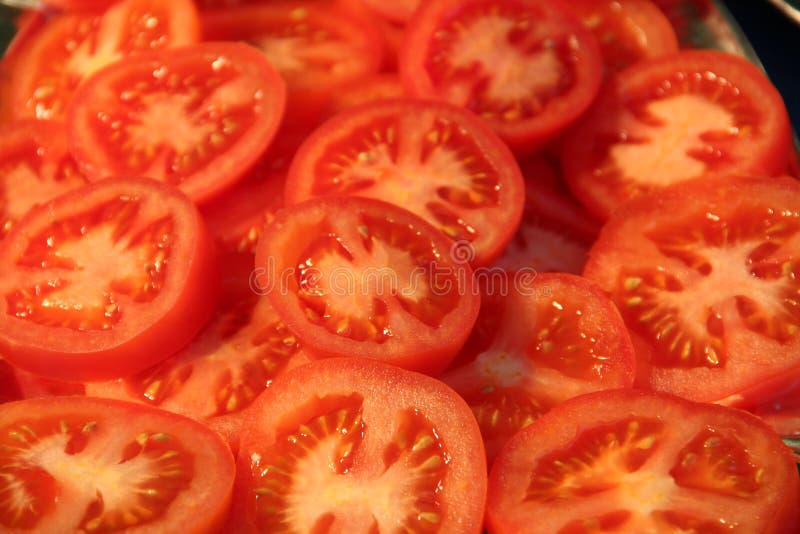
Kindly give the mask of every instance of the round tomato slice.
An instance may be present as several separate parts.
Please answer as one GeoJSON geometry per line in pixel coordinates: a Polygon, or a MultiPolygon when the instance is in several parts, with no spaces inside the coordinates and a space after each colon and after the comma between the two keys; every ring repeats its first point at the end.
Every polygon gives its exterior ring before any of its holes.
{"type": "Polygon", "coordinates": [[[792,144],[789,118],[780,94],[759,69],[740,57],[716,51],[685,51],[634,65],[614,77],[588,113],[567,137],[564,144],[562,161],[566,179],[578,199],[598,217],[605,220],[624,202],[643,193],[660,189],[668,185],[709,174],[779,174],[785,172],[792,144]]]}
{"type": "Polygon", "coordinates": [[[119,377],[135,372],[161,361],[189,341],[211,314],[217,285],[211,243],[199,214],[190,201],[175,189],[146,179],[115,179],[77,189],[31,210],[0,245],[0,353],[15,365],[40,375],[74,381],[119,377]]]}
{"type": "Polygon", "coordinates": [[[423,4],[409,24],[399,59],[399,72],[408,92],[414,96],[439,98],[469,109],[479,115],[516,151],[528,151],[553,138],[587,109],[598,92],[602,76],[602,59],[599,46],[590,31],[552,2],[529,2],[521,0],[431,0],[423,4]]]}
{"type": "Polygon", "coordinates": [[[196,42],[199,38],[199,23],[196,10],[191,0],[172,0],[168,2],[153,0],[122,0],[102,14],[92,13],[72,13],[51,17],[19,53],[14,63],[10,93],[14,113],[17,118],[35,117],[40,119],[63,118],[76,89],[88,76],[103,67],[136,53],[151,51],[196,42]]]}
{"type": "Polygon", "coordinates": [[[6,125],[0,133],[0,242],[10,232],[15,223],[25,215],[33,206],[40,204],[71,190],[85,185],[86,181],[68,151],[64,125],[59,122],[27,120],[6,125]]]}
{"type": "Polygon", "coordinates": [[[637,352],[640,385],[697,400],[747,406],[770,398],[800,379],[800,310],[796,299],[800,286],[800,183],[790,178],[736,178],[722,177],[697,180],[674,186],[631,202],[606,224],[591,251],[584,275],[600,284],[614,299],[630,329],[637,352]]]}
{"type": "Polygon", "coordinates": [[[203,37],[208,40],[241,40],[261,50],[277,69],[286,81],[289,92],[288,114],[294,120],[316,121],[318,113],[322,111],[329,99],[339,86],[377,72],[381,65],[383,53],[380,33],[366,21],[338,8],[330,2],[273,1],[264,3],[202,12],[203,37]]]}
{"type": "Polygon", "coordinates": [[[481,532],[486,491],[486,468],[479,430],[466,404],[451,390],[435,379],[369,360],[355,359],[335,359],[312,362],[281,377],[253,405],[239,452],[233,515],[235,532],[434,532],[468,534],[481,532]]]}
{"type": "Polygon", "coordinates": [[[468,263],[455,261],[451,242],[442,234],[416,215],[393,205],[373,199],[354,197],[326,197],[305,202],[279,212],[273,223],[266,228],[257,246],[256,259],[258,289],[266,294],[289,329],[297,335],[305,351],[314,357],[355,356],[377,359],[409,369],[436,374],[447,366],[465,342],[478,313],[479,296],[472,286],[472,271],[468,263]]]}
{"type": "Polygon", "coordinates": [[[797,531],[798,474],[791,452],[770,429],[752,415],[725,407],[693,403],[675,397],[633,390],[615,390],[584,395],[557,407],[517,434],[499,456],[490,473],[487,521],[490,532],[501,534],[524,532],[571,534],[594,532],[698,532],[716,534],[732,532],[775,534],[797,531]]]}
{"type": "Polygon", "coordinates": [[[52,533],[57,532],[161,532],[211,533],[221,529],[229,507],[235,473],[233,457],[224,441],[210,429],[190,419],[130,403],[81,397],[63,397],[20,401],[0,405],[0,497],[0,528],[6,532],[52,533]]]}
{"type": "Polygon", "coordinates": [[[454,240],[471,249],[470,262],[486,265],[496,258],[510,239],[521,218],[524,199],[524,182],[512,154],[495,134],[468,112],[445,103],[411,99],[375,102],[338,115],[313,132],[298,150],[289,170],[286,189],[287,205],[317,196],[352,195],[371,197],[394,203],[419,215],[454,240]]]}
{"type": "Polygon", "coordinates": [[[668,18],[651,0],[572,0],[567,4],[586,27],[593,31],[599,42],[606,67],[611,72],[615,72],[640,61],[677,52],[679,48],[678,38],[668,18]]]}
{"type": "Polygon", "coordinates": [[[532,283],[525,281],[519,274],[494,272],[493,276],[483,278],[481,311],[471,337],[454,365],[439,378],[452,387],[467,401],[480,426],[490,464],[505,442],[517,432],[556,405],[578,395],[598,390],[632,387],[634,379],[634,351],[623,321],[613,303],[594,285],[577,276],[562,274],[537,275],[532,283]]]}
{"type": "Polygon", "coordinates": [[[196,202],[207,200],[242,178],[269,146],[282,118],[285,101],[285,87],[279,75],[262,54],[250,46],[233,43],[205,43],[187,47],[137,56],[110,66],[93,76],[76,95],[69,115],[68,130],[71,151],[89,178],[95,180],[120,175],[139,175],[152,177],[176,186],[196,202]]]}

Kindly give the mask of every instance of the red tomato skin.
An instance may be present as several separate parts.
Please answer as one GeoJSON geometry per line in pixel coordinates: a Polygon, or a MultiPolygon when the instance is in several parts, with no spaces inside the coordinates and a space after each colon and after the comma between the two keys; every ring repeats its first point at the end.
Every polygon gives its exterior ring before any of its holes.
{"type": "MultiPolygon", "coordinates": [[[[121,343],[115,340],[99,340],[93,343],[93,347],[76,353],[74,345],[86,347],[86,333],[62,328],[42,332],[39,336],[17,333],[18,326],[9,325],[4,303],[0,303],[0,354],[5,354],[18,367],[32,373],[57,380],[80,381],[111,379],[134,373],[162,360],[190,341],[212,314],[219,288],[219,276],[216,264],[214,243],[199,212],[192,208],[190,226],[197,228],[197,235],[191,247],[193,260],[189,263],[183,290],[176,298],[172,308],[152,327],[121,343]]],[[[80,203],[88,196],[102,188],[114,186],[153,189],[179,203],[186,203],[189,199],[173,188],[150,179],[130,178],[92,184],[73,191],[29,211],[0,247],[0,257],[18,251],[25,245],[24,236],[18,238],[19,228],[39,219],[48,217],[60,205],[73,202],[80,203]]]]}

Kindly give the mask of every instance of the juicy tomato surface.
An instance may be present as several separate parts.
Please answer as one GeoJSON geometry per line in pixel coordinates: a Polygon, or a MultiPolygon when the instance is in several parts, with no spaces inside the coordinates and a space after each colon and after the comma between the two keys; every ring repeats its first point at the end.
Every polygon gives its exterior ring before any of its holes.
{"type": "Polygon", "coordinates": [[[285,102],[285,87],[279,75],[261,53],[251,47],[235,43],[206,43],[172,50],[140,55],[112,65],[98,73],[82,86],[70,111],[68,136],[72,153],[90,179],[99,180],[118,175],[145,175],[177,186],[197,203],[208,200],[244,177],[249,168],[255,164],[268,147],[280,124],[285,102]]]}
{"type": "Polygon", "coordinates": [[[448,104],[425,100],[403,99],[375,102],[338,115],[313,132],[299,148],[288,173],[285,198],[289,205],[314,197],[333,195],[355,195],[375,198],[396,204],[420,216],[470,251],[472,264],[486,265],[498,256],[518,225],[523,211],[524,189],[522,176],[511,152],[493,132],[468,112],[448,104]]]}
{"type": "Polygon", "coordinates": [[[585,26],[593,31],[600,45],[605,65],[610,72],[615,72],[640,61],[679,51],[679,44],[674,29],[665,15],[651,0],[569,0],[568,5],[585,26]]]}
{"type": "Polygon", "coordinates": [[[481,311],[470,339],[452,367],[438,378],[455,389],[467,401],[480,426],[490,464],[501,448],[514,434],[556,405],[576,396],[597,390],[632,387],[634,379],[634,351],[623,321],[614,305],[599,288],[577,276],[562,274],[539,274],[530,284],[505,272],[505,276],[482,279],[482,300],[481,311]]]}
{"type": "Polygon", "coordinates": [[[530,151],[556,136],[586,110],[599,90],[602,76],[602,57],[594,35],[555,2],[527,2],[522,0],[432,0],[423,4],[409,23],[399,58],[399,72],[409,95],[439,98],[469,109],[484,119],[515,151],[530,151]]]}
{"type": "Polygon", "coordinates": [[[294,120],[315,121],[334,91],[341,85],[378,72],[382,63],[383,53],[380,34],[369,22],[328,2],[273,1],[259,4],[203,12],[202,21],[204,38],[208,40],[236,40],[243,41],[259,49],[277,69],[287,84],[289,92],[288,114],[294,120]]]}
{"type": "Polygon", "coordinates": [[[38,121],[30,119],[6,124],[0,133],[0,241],[7,236],[16,222],[20,219],[33,207],[78,187],[85,185],[86,181],[68,151],[64,125],[57,121],[38,121]]]}
{"type": "Polygon", "coordinates": [[[339,358],[312,362],[283,376],[254,404],[239,453],[234,501],[234,527],[243,532],[394,532],[456,532],[466,534],[481,532],[486,494],[486,467],[479,430],[465,402],[436,379],[372,361],[339,358]]]}
{"type": "Polygon", "coordinates": [[[168,186],[146,179],[114,179],[76,189],[30,211],[15,227],[0,246],[0,353],[16,366],[41,375],[68,380],[83,380],[109,378],[139,371],[169,356],[192,338],[211,314],[218,285],[211,243],[201,217],[188,198],[168,186]]]}
{"type": "Polygon", "coordinates": [[[795,383],[800,375],[800,314],[796,299],[799,286],[797,267],[800,254],[800,183],[790,178],[724,177],[701,179],[667,188],[629,203],[606,224],[592,250],[584,274],[610,294],[620,310],[631,333],[637,353],[638,384],[694,400],[746,406],[765,401],[795,383]]]}
{"type": "Polygon", "coordinates": [[[746,532],[769,534],[793,532],[797,526],[798,474],[791,452],[770,429],[753,416],[731,408],[693,403],[675,397],[634,390],[616,390],[585,395],[558,406],[512,438],[495,463],[490,474],[487,520],[490,532],[500,534],[521,532],[566,534],[592,532],[701,532],[705,533],[746,532]]]}
{"type": "Polygon", "coordinates": [[[620,204],[640,194],[703,175],[732,173],[773,175],[785,172],[791,149],[791,128],[788,115],[780,94],[757,67],[743,59],[723,52],[692,50],[662,57],[630,67],[611,80],[590,110],[573,129],[564,142],[562,163],[566,179],[578,199],[599,218],[606,220],[620,204]]]}
{"type": "Polygon", "coordinates": [[[67,13],[51,17],[28,41],[13,62],[12,83],[9,96],[13,112],[17,118],[63,119],[75,91],[88,76],[105,66],[137,53],[163,49],[196,42],[200,36],[198,16],[191,0],[173,0],[166,2],[151,0],[122,0],[103,13],[67,13]]]}
{"type": "Polygon", "coordinates": [[[63,397],[20,401],[0,405],[0,496],[0,528],[5,532],[51,533],[56,532],[166,532],[211,533],[221,527],[228,511],[235,474],[233,458],[226,444],[211,430],[189,419],[130,403],[81,397],[63,397]]]}
{"type": "Polygon", "coordinates": [[[324,197],[304,202],[279,212],[272,224],[266,227],[256,249],[257,288],[265,293],[291,332],[297,335],[305,351],[313,357],[356,356],[377,359],[409,369],[435,374],[446,367],[463,345],[477,316],[481,297],[473,286],[472,271],[467,262],[453,259],[452,244],[445,235],[411,212],[379,200],[356,197],[324,197]]]}

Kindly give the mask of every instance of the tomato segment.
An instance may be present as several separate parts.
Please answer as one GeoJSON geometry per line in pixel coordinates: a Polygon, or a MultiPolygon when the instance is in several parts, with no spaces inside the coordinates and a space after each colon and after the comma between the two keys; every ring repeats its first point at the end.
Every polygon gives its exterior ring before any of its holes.
{"type": "Polygon", "coordinates": [[[622,320],[612,303],[594,286],[575,276],[560,274],[538,275],[533,282],[525,283],[514,273],[503,273],[510,286],[502,287],[500,277],[494,277],[484,283],[481,311],[471,337],[454,365],[440,377],[466,399],[480,425],[490,463],[509,438],[554,406],[572,397],[592,391],[632,386],[634,377],[634,352],[622,320]]]}
{"type": "Polygon", "coordinates": [[[526,151],[544,143],[577,118],[589,105],[599,89],[602,73],[602,61],[595,38],[575,20],[552,3],[534,3],[515,0],[436,0],[424,3],[410,23],[404,47],[400,52],[399,71],[408,91],[415,96],[440,98],[473,111],[482,117],[515,149],[526,151]]]}
{"type": "Polygon", "coordinates": [[[465,340],[477,314],[479,299],[472,291],[471,270],[467,264],[459,264],[447,255],[451,245],[444,236],[420,218],[400,208],[377,200],[353,197],[327,197],[306,202],[280,212],[273,223],[266,228],[257,248],[256,265],[261,277],[259,284],[291,331],[299,337],[305,351],[317,356],[357,355],[384,360],[400,366],[432,373],[440,371],[448,364],[465,340]]]}
{"type": "Polygon", "coordinates": [[[600,218],[607,219],[620,204],[638,195],[705,174],[750,173],[771,175],[785,172],[791,146],[790,124],[781,96],[757,68],[741,58],[716,51],[685,51],[634,66],[614,78],[581,122],[565,140],[562,162],[567,180],[579,200],[600,218]]]}
{"type": "Polygon", "coordinates": [[[279,378],[269,392],[257,400],[251,411],[249,430],[243,438],[238,472],[234,526],[272,532],[283,530],[310,532],[326,531],[385,532],[399,528],[415,532],[480,532],[485,488],[479,433],[463,401],[438,381],[391,366],[356,359],[331,359],[305,365],[279,378]]]}
{"type": "Polygon", "coordinates": [[[707,178],[667,189],[631,204],[607,225],[592,250],[584,275],[598,282],[616,301],[634,338],[640,365],[640,384],[697,400],[746,404],[780,392],[778,384],[790,384],[800,369],[797,352],[799,317],[796,304],[798,240],[800,204],[800,188],[789,178],[707,178]]]}
{"type": "Polygon", "coordinates": [[[283,113],[285,89],[277,73],[260,53],[250,47],[231,43],[212,43],[151,54],[143,54],[105,69],[82,87],[70,112],[69,133],[70,149],[90,179],[101,180],[112,175],[146,175],[177,186],[196,202],[205,201],[240,179],[268,147],[277,129],[283,113]]]}
{"type": "Polygon", "coordinates": [[[79,397],[66,397],[58,399],[40,399],[4,404],[0,410],[0,525],[10,530],[57,531],[118,531],[134,528],[171,529],[191,518],[193,532],[207,532],[220,525],[229,501],[234,474],[233,461],[223,442],[209,430],[189,420],[124,403],[79,397]]]}
{"type": "Polygon", "coordinates": [[[31,40],[15,62],[10,98],[14,102],[13,109],[17,118],[34,117],[41,119],[64,118],[73,93],[88,76],[105,66],[133,54],[193,43],[199,39],[199,24],[196,11],[191,0],[178,0],[167,2],[156,2],[152,0],[125,0],[115,4],[103,14],[81,13],[58,15],[48,20],[45,25],[31,40]]]}
{"type": "Polygon", "coordinates": [[[0,136],[0,240],[7,236],[14,224],[25,215],[30,208],[85,184],[86,182],[67,150],[64,125],[58,122],[43,122],[27,120],[8,124],[0,136]]]}
{"type": "Polygon", "coordinates": [[[512,438],[495,463],[490,476],[487,521],[490,532],[554,532],[565,534],[608,531],[631,532],[674,532],[683,531],[720,533],[733,531],[774,533],[793,531],[797,524],[795,505],[798,493],[798,479],[791,453],[765,425],[746,413],[724,407],[692,403],[674,397],[633,390],[614,390],[580,396],[554,409],[512,438]]]}
{"type": "Polygon", "coordinates": [[[315,196],[344,195],[366,196],[394,203],[417,214],[441,230],[449,237],[471,247],[473,257],[468,259],[475,264],[486,264],[499,254],[519,222],[524,197],[522,178],[512,155],[494,135],[467,113],[450,105],[418,100],[393,100],[370,104],[334,118],[315,131],[301,146],[289,170],[286,191],[287,203],[292,204],[315,196]]]}
{"type": "Polygon", "coordinates": [[[15,365],[41,375],[71,380],[117,376],[138,370],[164,358],[191,338],[210,312],[214,301],[213,266],[207,235],[197,212],[185,196],[150,180],[118,179],[80,188],[33,210],[12,232],[0,247],[0,261],[6,274],[0,286],[0,351],[15,365]]]}

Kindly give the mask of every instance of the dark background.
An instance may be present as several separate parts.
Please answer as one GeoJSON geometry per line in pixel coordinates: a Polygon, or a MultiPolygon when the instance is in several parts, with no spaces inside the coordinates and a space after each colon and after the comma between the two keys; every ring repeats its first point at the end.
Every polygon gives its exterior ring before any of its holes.
{"type": "Polygon", "coordinates": [[[769,76],[783,96],[789,110],[796,132],[800,132],[800,27],[765,0],[723,0],[739,23],[765,67],[769,76]]]}

